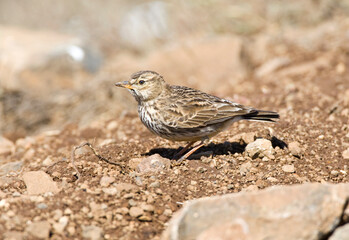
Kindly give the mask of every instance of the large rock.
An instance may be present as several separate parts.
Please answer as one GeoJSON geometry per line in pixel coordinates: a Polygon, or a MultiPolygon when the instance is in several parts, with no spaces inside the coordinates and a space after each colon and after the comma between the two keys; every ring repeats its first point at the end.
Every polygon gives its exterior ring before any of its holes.
{"type": "Polygon", "coordinates": [[[349,238],[349,224],[347,224],[345,225],[340,227],[336,229],[332,236],[328,239],[331,240],[348,240],[349,238]]]}
{"type": "Polygon", "coordinates": [[[282,186],[274,187],[260,191],[247,193],[240,193],[194,200],[187,203],[175,216],[164,233],[162,239],[180,240],[193,239],[244,239],[248,240],[269,239],[302,240],[323,239],[324,236],[334,230],[339,223],[345,206],[349,198],[349,184],[329,185],[331,184],[304,184],[306,185],[286,186],[282,186]]]}
{"type": "MultiPolygon", "coordinates": [[[[85,46],[86,44],[80,39],[74,36],[46,30],[33,30],[4,26],[0,26],[0,35],[4,36],[0,41],[0,50],[1,54],[0,61],[0,67],[5,70],[0,72],[1,81],[0,86],[9,89],[21,90],[25,88],[46,90],[53,87],[53,79],[46,80],[41,78],[39,81],[35,77],[37,69],[50,69],[53,71],[60,72],[59,76],[64,72],[70,72],[80,68],[90,71],[95,71],[100,67],[101,63],[100,56],[89,48],[85,46]]],[[[66,79],[62,78],[56,78],[54,83],[60,87],[67,86],[64,84],[71,84],[71,80],[66,79]]]]}

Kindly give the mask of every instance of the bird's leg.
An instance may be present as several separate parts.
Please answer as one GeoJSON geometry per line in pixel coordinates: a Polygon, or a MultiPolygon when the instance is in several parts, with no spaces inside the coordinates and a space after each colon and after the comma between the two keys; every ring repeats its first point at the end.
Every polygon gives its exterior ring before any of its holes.
{"type": "Polygon", "coordinates": [[[193,149],[192,149],[187,153],[181,157],[181,158],[177,160],[177,164],[179,164],[184,160],[186,159],[192,154],[200,148],[205,145],[206,139],[203,139],[199,144],[193,147],[193,149]]]}
{"type": "Polygon", "coordinates": [[[193,142],[189,142],[184,148],[174,155],[173,159],[176,159],[182,155],[187,149],[193,145],[196,141],[191,141],[193,142]]]}

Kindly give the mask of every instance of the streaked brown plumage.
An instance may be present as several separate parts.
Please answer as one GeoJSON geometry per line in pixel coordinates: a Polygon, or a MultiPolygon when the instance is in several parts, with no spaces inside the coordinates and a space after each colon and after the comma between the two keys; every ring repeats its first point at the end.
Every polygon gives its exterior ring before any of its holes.
{"type": "Polygon", "coordinates": [[[127,88],[135,98],[138,103],[138,112],[141,120],[148,129],[159,136],[170,140],[179,141],[189,141],[189,144],[176,155],[181,156],[191,145],[197,141],[202,141],[185,155],[180,158],[180,161],[188,157],[199,148],[204,145],[204,141],[217,134],[235,122],[243,119],[248,120],[274,122],[279,116],[276,112],[259,110],[249,107],[224,99],[190,88],[182,86],[173,86],[166,83],[161,75],[152,71],[139,71],[132,75],[130,81],[118,82],[115,86],[127,88]]]}

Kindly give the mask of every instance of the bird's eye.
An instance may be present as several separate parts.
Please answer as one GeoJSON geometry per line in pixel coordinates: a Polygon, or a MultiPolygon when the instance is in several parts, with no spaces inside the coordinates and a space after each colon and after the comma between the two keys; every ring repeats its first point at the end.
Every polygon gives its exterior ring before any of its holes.
{"type": "Polygon", "coordinates": [[[140,80],[139,83],[141,85],[142,85],[146,82],[144,80],[140,80]]]}

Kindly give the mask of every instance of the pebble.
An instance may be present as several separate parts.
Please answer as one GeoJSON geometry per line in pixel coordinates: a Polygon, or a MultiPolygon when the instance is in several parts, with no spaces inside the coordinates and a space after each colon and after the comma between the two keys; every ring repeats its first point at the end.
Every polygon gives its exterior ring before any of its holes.
{"type": "Polygon", "coordinates": [[[114,182],[115,182],[116,179],[113,177],[107,176],[103,176],[100,181],[100,185],[103,187],[107,187],[114,182]]]}
{"type": "Polygon", "coordinates": [[[152,220],[153,219],[149,216],[145,215],[141,216],[137,219],[143,222],[151,222],[152,220]]]}
{"type": "Polygon", "coordinates": [[[128,165],[130,169],[135,170],[136,170],[138,165],[140,164],[143,159],[144,158],[133,158],[129,160],[128,165]]]}
{"type": "Polygon", "coordinates": [[[58,222],[53,224],[53,228],[55,231],[56,232],[60,234],[63,234],[63,232],[68,223],[69,219],[67,216],[61,216],[63,217],[59,218],[58,222]]]}
{"type": "Polygon", "coordinates": [[[265,156],[267,156],[268,157],[273,155],[275,151],[273,149],[271,141],[270,141],[266,139],[258,139],[253,142],[248,144],[245,149],[245,150],[249,156],[253,159],[258,158],[262,158],[265,156]]]}
{"type": "Polygon", "coordinates": [[[50,192],[54,193],[58,193],[60,190],[57,185],[57,183],[53,181],[49,175],[42,171],[31,171],[23,174],[23,180],[25,184],[27,187],[27,193],[30,195],[36,195],[50,192]]]}
{"type": "Polygon", "coordinates": [[[143,182],[142,177],[138,176],[135,177],[135,182],[137,186],[143,186],[143,182]]]}
{"type": "Polygon", "coordinates": [[[283,165],[282,168],[283,171],[287,173],[291,173],[295,172],[295,168],[294,165],[283,165]]]}
{"type": "Polygon", "coordinates": [[[349,159],[349,148],[348,148],[344,151],[343,151],[342,155],[344,159],[349,159]]]}
{"type": "Polygon", "coordinates": [[[103,232],[101,228],[93,225],[88,226],[82,225],[82,234],[83,238],[84,238],[92,240],[96,240],[103,239],[103,232]]]}
{"type": "Polygon", "coordinates": [[[23,240],[28,238],[26,236],[25,238],[25,233],[17,231],[8,231],[3,234],[3,238],[7,240],[23,240]]]}
{"type": "Polygon", "coordinates": [[[294,142],[289,143],[288,147],[289,149],[289,150],[293,156],[299,157],[301,156],[303,152],[301,148],[301,146],[299,142],[294,141],[294,142]]]}
{"type": "Polygon", "coordinates": [[[153,205],[149,204],[142,204],[141,207],[143,210],[143,211],[150,212],[154,212],[155,209],[153,205]]]}
{"type": "Polygon", "coordinates": [[[135,200],[131,199],[128,201],[129,206],[132,207],[137,205],[137,202],[135,200]]]}
{"type": "Polygon", "coordinates": [[[143,209],[139,207],[131,207],[129,211],[130,216],[133,217],[137,218],[138,217],[142,216],[144,213],[143,209]]]}
{"type": "Polygon", "coordinates": [[[163,215],[168,216],[168,217],[172,216],[173,212],[171,209],[165,209],[163,213],[163,215]]]}
{"type": "Polygon", "coordinates": [[[119,183],[115,185],[115,187],[117,190],[117,191],[121,192],[125,192],[138,191],[138,189],[139,189],[137,185],[132,184],[128,183],[119,183]]]}
{"type": "Polygon", "coordinates": [[[243,176],[244,176],[249,172],[252,167],[252,163],[251,162],[247,162],[242,164],[241,165],[239,169],[240,175],[243,176]]]}
{"type": "Polygon", "coordinates": [[[2,155],[13,154],[15,151],[15,144],[11,141],[5,138],[0,136],[0,155],[2,155]]]}
{"type": "Polygon", "coordinates": [[[158,181],[156,181],[150,184],[149,185],[150,188],[159,188],[160,186],[160,182],[158,181]]]}
{"type": "Polygon", "coordinates": [[[43,163],[43,166],[47,166],[45,167],[52,165],[53,163],[53,162],[52,158],[48,156],[48,157],[45,158],[42,163],[43,163]]]}
{"type": "Polygon", "coordinates": [[[4,164],[1,166],[0,167],[0,176],[4,176],[13,171],[14,172],[15,172],[20,170],[23,164],[23,162],[21,161],[17,161],[15,162],[11,162],[4,164]]]}
{"type": "Polygon", "coordinates": [[[155,191],[156,194],[158,195],[162,195],[163,193],[161,189],[157,188],[155,191]]]}
{"type": "Polygon", "coordinates": [[[108,195],[115,195],[119,192],[118,191],[115,187],[112,187],[108,188],[102,188],[102,191],[108,195]]]}
{"type": "Polygon", "coordinates": [[[116,211],[116,213],[119,213],[125,215],[129,213],[129,209],[125,207],[120,207],[122,208],[118,208],[116,211]]]}
{"type": "Polygon", "coordinates": [[[160,172],[166,169],[169,169],[171,162],[169,159],[161,157],[159,154],[155,154],[143,159],[142,159],[140,163],[137,165],[136,170],[137,172],[141,173],[160,172]]]}
{"type": "Polygon", "coordinates": [[[48,221],[41,221],[39,222],[34,222],[28,225],[26,229],[27,232],[34,237],[40,239],[47,239],[49,238],[49,234],[51,227],[51,226],[48,221]]]}
{"type": "Polygon", "coordinates": [[[251,185],[247,187],[242,189],[241,192],[250,192],[257,191],[258,190],[258,186],[256,185],[251,185]]]}
{"type": "Polygon", "coordinates": [[[336,177],[339,175],[339,171],[335,170],[333,170],[329,173],[333,176],[336,177]]]}
{"type": "Polygon", "coordinates": [[[273,177],[268,177],[267,180],[273,183],[277,183],[279,180],[273,177]]]}

